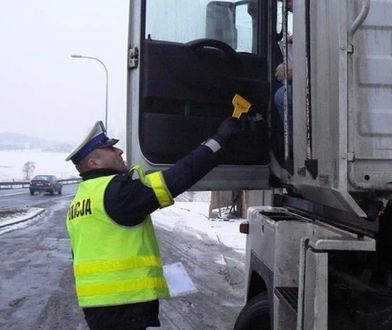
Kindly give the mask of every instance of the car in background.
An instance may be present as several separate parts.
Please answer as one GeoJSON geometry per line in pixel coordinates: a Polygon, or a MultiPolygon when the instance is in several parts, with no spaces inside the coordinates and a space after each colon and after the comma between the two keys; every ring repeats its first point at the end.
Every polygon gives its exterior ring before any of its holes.
{"type": "Polygon", "coordinates": [[[61,194],[62,192],[62,183],[58,181],[57,177],[52,175],[37,175],[33,177],[33,178],[30,182],[29,186],[30,194],[33,195],[37,192],[48,192],[53,195],[55,193],[61,194]]]}

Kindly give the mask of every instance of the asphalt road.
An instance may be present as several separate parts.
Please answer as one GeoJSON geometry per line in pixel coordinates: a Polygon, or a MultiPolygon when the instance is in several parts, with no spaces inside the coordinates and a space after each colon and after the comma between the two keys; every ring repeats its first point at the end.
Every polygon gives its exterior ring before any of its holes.
{"type": "MultiPolygon", "coordinates": [[[[47,210],[41,215],[29,222],[28,226],[0,235],[0,258],[1,262],[0,275],[0,329],[16,330],[27,329],[69,330],[73,329],[82,330],[87,329],[81,312],[76,305],[70,255],[69,242],[66,234],[64,220],[69,202],[74,192],[74,186],[64,186],[63,195],[53,195],[45,194],[30,196],[27,190],[5,194],[0,191],[0,208],[15,206],[19,207],[28,206],[43,207],[47,210]]],[[[157,235],[160,242],[164,263],[182,262],[194,281],[199,292],[187,296],[161,301],[161,329],[167,330],[176,329],[215,329],[224,330],[232,328],[243,303],[244,285],[243,263],[244,256],[210,239],[206,236],[201,238],[187,233],[176,231],[168,231],[157,227],[157,235]]]]}
{"type": "Polygon", "coordinates": [[[65,200],[65,199],[69,201],[70,197],[74,195],[76,187],[76,185],[64,185],[62,191],[62,195],[57,195],[59,194],[52,195],[48,193],[36,193],[35,195],[31,196],[27,188],[13,189],[0,190],[0,209],[8,208],[33,207],[50,207],[51,204],[59,200],[65,200]]]}

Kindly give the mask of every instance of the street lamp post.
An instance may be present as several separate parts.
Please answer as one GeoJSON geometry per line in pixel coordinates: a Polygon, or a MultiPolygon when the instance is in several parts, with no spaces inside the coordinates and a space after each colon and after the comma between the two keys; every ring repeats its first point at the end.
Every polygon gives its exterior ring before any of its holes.
{"type": "Polygon", "coordinates": [[[75,54],[70,56],[73,58],[77,58],[88,59],[94,60],[100,63],[103,67],[105,71],[105,78],[106,76],[105,83],[106,90],[105,109],[105,125],[106,131],[108,128],[107,124],[108,114],[108,71],[104,63],[99,59],[95,57],[88,56],[84,56],[75,54]]]}

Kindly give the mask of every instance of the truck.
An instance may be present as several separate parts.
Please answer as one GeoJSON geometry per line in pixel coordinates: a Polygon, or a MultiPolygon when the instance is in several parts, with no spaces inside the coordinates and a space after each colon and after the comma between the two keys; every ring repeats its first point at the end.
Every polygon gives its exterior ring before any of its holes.
{"type": "Polygon", "coordinates": [[[392,329],[392,202],[392,0],[294,0],[292,15],[288,10],[287,1],[267,0],[214,1],[205,0],[134,0],[130,2],[128,50],[127,160],[150,170],[165,169],[214,133],[219,123],[232,113],[231,99],[237,93],[252,103],[249,113],[241,118],[242,133],[222,152],[220,164],[194,186],[193,190],[243,190],[255,202],[248,210],[247,221],[241,224],[240,230],[247,235],[246,252],[246,296],[244,306],[238,317],[233,329],[392,329]],[[293,62],[292,108],[286,91],[283,117],[278,114],[274,100],[275,93],[282,85],[275,77],[276,66],[283,62],[287,74],[289,54],[293,62]],[[288,34],[293,33],[292,53],[289,50],[288,34]]]}

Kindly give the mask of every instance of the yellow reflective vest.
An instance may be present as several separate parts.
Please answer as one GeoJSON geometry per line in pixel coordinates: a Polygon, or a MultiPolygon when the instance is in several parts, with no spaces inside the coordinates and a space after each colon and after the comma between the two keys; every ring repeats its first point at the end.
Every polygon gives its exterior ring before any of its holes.
{"type": "MultiPolygon", "coordinates": [[[[108,216],[104,208],[104,192],[113,175],[88,180],[81,183],[69,209],[66,222],[73,254],[73,266],[78,300],[80,307],[106,306],[149,301],[169,296],[167,284],[163,274],[162,264],[158,246],[150,216],[146,217],[145,221],[138,225],[129,227],[119,225],[108,216]]],[[[157,180],[157,174],[150,178],[137,168],[139,175],[146,184],[151,181],[157,186],[154,190],[162,208],[173,203],[170,193],[167,189],[161,175],[157,180]]]]}

